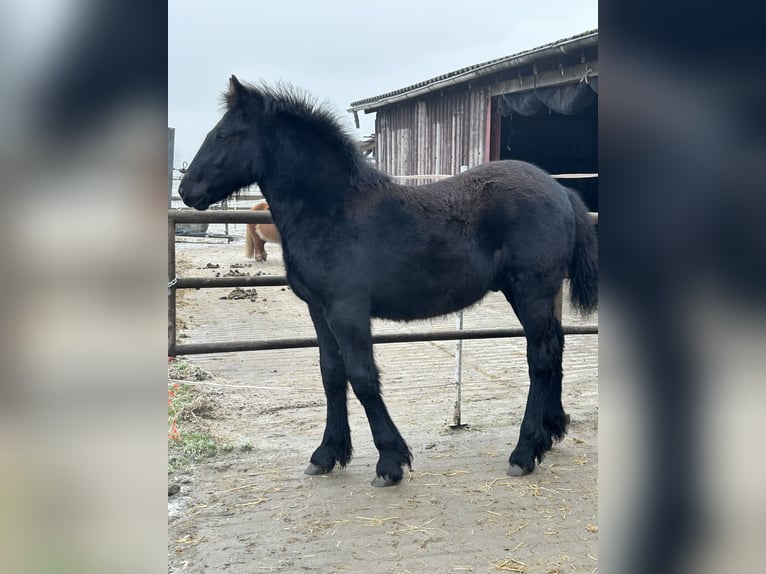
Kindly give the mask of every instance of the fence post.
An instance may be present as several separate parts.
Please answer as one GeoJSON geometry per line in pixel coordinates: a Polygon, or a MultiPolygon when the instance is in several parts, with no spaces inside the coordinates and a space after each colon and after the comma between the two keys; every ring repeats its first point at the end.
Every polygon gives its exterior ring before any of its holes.
{"type": "Polygon", "coordinates": [[[175,260],[176,256],[175,247],[175,220],[169,217],[168,222],[168,349],[171,350],[176,346],[176,293],[175,284],[177,280],[175,260]]]}
{"type": "MultiPolygon", "coordinates": [[[[462,395],[461,391],[462,383],[462,346],[463,340],[459,339],[456,343],[456,357],[455,380],[456,395],[453,412],[453,421],[452,428],[459,428],[464,426],[461,421],[461,403],[462,395]]],[[[456,326],[457,330],[463,331],[463,311],[456,312],[456,326]]]]}
{"type": "MultiPolygon", "coordinates": [[[[222,202],[221,206],[224,211],[228,210],[228,197],[222,201],[222,202]]],[[[229,222],[225,223],[225,235],[229,235],[229,222]]]]}
{"type": "MultiPolygon", "coordinates": [[[[462,350],[463,340],[459,339],[456,343],[456,350],[455,355],[456,359],[455,378],[455,383],[456,395],[453,412],[453,421],[452,428],[459,428],[463,426],[462,421],[461,409],[462,393],[462,350]]],[[[456,326],[457,330],[463,330],[463,310],[456,312],[456,326]]],[[[468,170],[468,166],[462,165],[459,172],[462,173],[468,170]]]]}
{"type": "Polygon", "coordinates": [[[174,137],[175,129],[168,127],[168,209],[172,209],[172,190],[173,172],[174,150],[174,137]]]}
{"type": "MultiPolygon", "coordinates": [[[[175,269],[175,221],[172,219],[168,219],[168,348],[171,349],[176,345],[176,292],[173,284],[176,278],[175,269]]],[[[174,151],[174,137],[175,129],[168,126],[168,210],[172,210],[172,189],[173,173],[174,151]]]]}

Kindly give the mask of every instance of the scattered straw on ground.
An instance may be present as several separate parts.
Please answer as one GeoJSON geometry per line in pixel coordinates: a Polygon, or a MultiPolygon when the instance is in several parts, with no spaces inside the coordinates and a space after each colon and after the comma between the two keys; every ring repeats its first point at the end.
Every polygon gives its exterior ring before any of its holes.
{"type": "Polygon", "coordinates": [[[495,567],[495,569],[499,571],[503,571],[523,573],[527,572],[526,564],[509,556],[502,560],[490,562],[491,565],[495,567]]]}

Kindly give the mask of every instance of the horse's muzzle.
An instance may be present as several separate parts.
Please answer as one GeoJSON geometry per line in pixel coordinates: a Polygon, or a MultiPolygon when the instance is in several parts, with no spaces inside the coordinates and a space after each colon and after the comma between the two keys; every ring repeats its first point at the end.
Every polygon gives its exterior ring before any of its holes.
{"type": "Polygon", "coordinates": [[[179,194],[184,203],[188,206],[198,210],[205,210],[209,207],[210,203],[204,190],[200,190],[189,184],[182,179],[179,189],[179,194]]]}

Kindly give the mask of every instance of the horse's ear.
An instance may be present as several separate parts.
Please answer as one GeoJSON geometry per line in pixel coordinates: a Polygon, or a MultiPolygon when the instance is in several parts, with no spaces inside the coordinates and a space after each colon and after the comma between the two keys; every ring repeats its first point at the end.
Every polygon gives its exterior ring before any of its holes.
{"type": "Polygon", "coordinates": [[[232,93],[240,92],[243,87],[235,75],[232,74],[230,78],[229,92],[232,93]]]}
{"type": "Polygon", "coordinates": [[[263,110],[266,106],[265,97],[256,89],[247,87],[241,83],[235,75],[231,75],[228,90],[223,96],[229,110],[239,104],[248,104],[247,108],[263,110]]]}
{"type": "Polygon", "coordinates": [[[246,91],[245,87],[240,82],[235,75],[232,74],[230,78],[228,91],[224,94],[225,102],[229,108],[234,107],[243,98],[246,91]]]}

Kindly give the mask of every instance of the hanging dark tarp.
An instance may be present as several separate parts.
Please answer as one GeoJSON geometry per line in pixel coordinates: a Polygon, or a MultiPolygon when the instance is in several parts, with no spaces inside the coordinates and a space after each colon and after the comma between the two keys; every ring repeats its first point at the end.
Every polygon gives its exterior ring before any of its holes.
{"type": "Polygon", "coordinates": [[[538,88],[532,91],[505,94],[499,98],[499,110],[502,116],[507,116],[514,112],[523,116],[530,116],[547,109],[560,114],[569,115],[575,115],[581,113],[590,107],[597,98],[598,77],[594,76],[584,80],[574,83],[557,86],[538,88]]]}
{"type": "Polygon", "coordinates": [[[545,105],[538,99],[534,91],[522,92],[504,95],[499,100],[499,108],[501,115],[508,116],[513,112],[523,116],[530,116],[536,114],[545,109],[545,105]]]}

